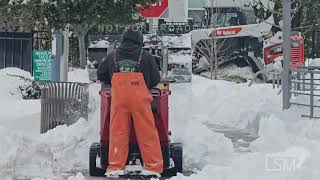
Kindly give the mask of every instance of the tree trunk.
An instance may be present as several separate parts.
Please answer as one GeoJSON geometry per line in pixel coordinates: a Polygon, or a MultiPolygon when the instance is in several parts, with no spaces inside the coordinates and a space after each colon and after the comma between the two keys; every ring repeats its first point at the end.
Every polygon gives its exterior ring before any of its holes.
{"type": "Polygon", "coordinates": [[[68,73],[69,55],[69,26],[66,26],[68,27],[64,29],[63,34],[64,37],[63,42],[63,53],[62,58],[60,62],[60,81],[64,82],[68,82],[68,73]]]}
{"type": "Polygon", "coordinates": [[[211,46],[210,50],[211,48],[210,53],[210,67],[211,65],[210,69],[211,75],[210,74],[210,79],[213,80],[214,66],[215,62],[213,61],[215,61],[214,56],[214,39],[212,38],[211,44],[210,48],[211,46]]]}
{"type": "Polygon", "coordinates": [[[74,25],[74,30],[78,38],[79,48],[79,52],[80,68],[85,70],[87,62],[86,57],[86,52],[85,41],[85,37],[88,32],[90,28],[89,26],[81,25],[76,25],[75,27],[74,25]]]}
{"type": "Polygon", "coordinates": [[[80,63],[80,67],[81,69],[85,69],[86,67],[86,55],[85,40],[85,35],[82,31],[82,33],[78,34],[79,50],[80,63]]]}
{"type": "Polygon", "coordinates": [[[217,39],[214,39],[214,52],[215,66],[215,80],[219,79],[218,78],[217,76],[218,72],[218,64],[217,51],[218,51],[217,46],[217,39]]]}

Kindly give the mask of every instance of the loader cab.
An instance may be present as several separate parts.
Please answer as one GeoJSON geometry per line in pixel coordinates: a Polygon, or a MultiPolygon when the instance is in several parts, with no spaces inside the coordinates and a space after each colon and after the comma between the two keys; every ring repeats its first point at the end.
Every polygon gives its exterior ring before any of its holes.
{"type": "Polygon", "coordinates": [[[238,26],[252,24],[257,24],[255,15],[254,14],[254,10],[250,8],[229,7],[224,8],[218,7],[220,8],[206,8],[206,15],[202,21],[210,27],[223,27],[238,26]]]}

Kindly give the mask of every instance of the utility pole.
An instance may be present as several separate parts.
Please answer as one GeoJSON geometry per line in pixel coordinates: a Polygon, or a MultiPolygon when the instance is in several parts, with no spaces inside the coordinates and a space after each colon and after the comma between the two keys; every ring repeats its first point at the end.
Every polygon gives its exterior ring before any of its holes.
{"type": "Polygon", "coordinates": [[[283,12],[283,25],[282,29],[283,33],[283,50],[284,54],[283,59],[283,70],[282,79],[283,99],[283,109],[289,109],[290,107],[290,99],[291,95],[290,91],[291,83],[291,72],[290,68],[291,50],[291,41],[290,37],[291,33],[291,0],[282,0],[282,5],[283,9],[282,14],[283,12]]]}
{"type": "MultiPolygon", "coordinates": [[[[215,80],[219,79],[218,78],[218,59],[217,52],[218,54],[217,43],[217,39],[215,35],[214,38],[215,36],[214,41],[214,50],[215,66],[215,80]]],[[[215,21],[215,32],[217,28],[218,16],[218,1],[216,0],[216,14],[215,18],[216,16],[215,21]]]]}
{"type": "Polygon", "coordinates": [[[52,70],[51,68],[52,76],[52,81],[55,82],[60,82],[60,63],[62,58],[63,48],[63,34],[60,32],[56,32],[52,34],[52,70]]]}
{"type": "Polygon", "coordinates": [[[67,26],[65,30],[58,31],[52,34],[52,70],[51,68],[52,76],[52,81],[55,82],[67,82],[68,80],[68,66],[69,46],[69,26],[67,26]]]}
{"type": "Polygon", "coordinates": [[[68,68],[69,50],[69,26],[68,24],[63,32],[63,38],[64,36],[63,43],[63,51],[62,58],[60,62],[60,81],[63,82],[67,82],[68,80],[68,68]]]}

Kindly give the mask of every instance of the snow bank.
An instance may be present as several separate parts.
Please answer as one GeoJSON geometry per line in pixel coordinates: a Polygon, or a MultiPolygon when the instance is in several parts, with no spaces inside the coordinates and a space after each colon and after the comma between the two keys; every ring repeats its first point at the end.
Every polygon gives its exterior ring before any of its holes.
{"type": "Polygon", "coordinates": [[[209,180],[213,179],[218,180],[235,180],[239,179],[250,180],[295,180],[308,179],[315,180],[319,178],[320,173],[318,166],[320,159],[318,155],[319,153],[320,145],[319,141],[313,141],[305,137],[300,136],[296,136],[287,131],[286,130],[287,125],[280,120],[273,116],[262,118],[262,122],[260,134],[261,138],[256,141],[252,146],[256,148],[252,153],[240,154],[234,156],[231,162],[227,165],[222,166],[209,163],[200,171],[188,177],[181,175],[170,179],[175,180],[199,180],[197,179],[209,180]],[[280,158],[280,162],[285,162],[288,166],[282,166],[282,164],[273,164],[274,158],[280,158]],[[277,170],[278,166],[285,169],[277,170]]]}
{"type": "MultiPolygon", "coordinates": [[[[316,180],[320,175],[319,167],[320,159],[318,155],[320,151],[320,123],[313,120],[299,118],[304,110],[298,107],[294,107],[287,111],[281,112],[281,96],[277,96],[277,91],[272,89],[271,85],[261,84],[254,85],[250,88],[245,84],[236,84],[223,81],[212,81],[194,75],[192,83],[171,84],[172,95],[170,97],[170,126],[173,142],[182,142],[184,146],[184,162],[185,170],[197,170],[195,174],[188,177],[180,175],[171,179],[200,179],[235,180],[240,178],[246,180],[299,180],[303,179],[316,180]],[[206,124],[221,125],[242,129],[246,127],[248,122],[259,121],[260,125],[259,134],[260,138],[249,147],[252,152],[241,154],[234,152],[231,140],[226,138],[221,134],[214,132],[206,126],[206,124]],[[292,157],[297,159],[297,170],[292,172],[269,172],[265,159],[271,156],[292,157]]],[[[51,178],[61,177],[62,172],[86,172],[88,167],[88,153],[90,144],[99,140],[100,103],[99,90],[100,86],[96,84],[90,84],[89,121],[81,120],[71,126],[60,126],[42,135],[32,135],[22,132],[13,131],[0,125],[0,177],[19,177],[30,178],[34,177],[51,178]]],[[[86,82],[85,70],[76,70],[69,75],[77,81],[86,82]]],[[[69,177],[70,180],[83,179],[83,175],[80,173],[74,176],[69,177]]],[[[26,112],[38,113],[35,106],[30,109],[26,109],[26,112]]],[[[18,106],[18,104],[4,104],[0,101],[1,106],[18,106]]],[[[18,107],[15,111],[22,111],[18,107]]]]}
{"type": "Polygon", "coordinates": [[[2,155],[0,159],[0,174],[11,175],[26,177],[33,177],[40,176],[49,177],[60,176],[62,172],[68,172],[74,169],[82,170],[87,167],[88,149],[91,143],[98,138],[98,130],[95,126],[98,122],[91,124],[93,122],[87,122],[81,119],[79,122],[69,127],[61,126],[43,135],[37,137],[33,136],[33,137],[22,134],[10,132],[9,130],[1,128],[0,131],[1,137],[0,141],[2,145],[0,151],[2,155]]]}
{"type": "MultiPolygon", "coordinates": [[[[89,98],[90,110],[89,121],[81,120],[71,126],[60,126],[42,135],[31,135],[16,131],[12,131],[3,127],[0,123],[0,155],[0,177],[24,177],[22,178],[37,177],[48,178],[61,177],[62,172],[69,172],[74,170],[83,171],[87,169],[88,165],[88,154],[91,143],[99,140],[99,126],[100,112],[97,105],[100,103],[98,91],[100,86],[98,85],[92,85],[90,88],[90,100],[89,98]]],[[[40,117],[36,120],[40,121],[40,117]]],[[[37,127],[39,130],[40,126],[37,127]]]]}
{"type": "Polygon", "coordinates": [[[85,180],[85,178],[82,173],[78,173],[76,176],[72,176],[67,179],[68,180],[85,180]]]}
{"type": "Polygon", "coordinates": [[[320,160],[318,156],[320,147],[320,132],[319,134],[320,123],[312,120],[301,118],[301,114],[304,114],[305,109],[298,107],[293,107],[287,111],[281,111],[282,105],[280,96],[276,95],[277,91],[272,89],[270,85],[263,84],[259,85],[255,85],[250,88],[245,84],[236,85],[232,83],[221,81],[211,81],[200,77],[194,76],[192,84],[186,85],[171,85],[173,93],[171,99],[171,105],[173,122],[172,126],[177,135],[176,139],[181,140],[185,146],[185,162],[187,167],[194,167],[202,169],[195,174],[187,177],[181,175],[171,179],[201,179],[234,180],[239,178],[249,180],[265,180],[269,179],[282,180],[286,180],[317,179],[320,174],[318,167],[320,160]],[[251,153],[243,154],[238,154],[229,149],[227,139],[214,133],[211,134],[206,126],[200,126],[205,122],[210,124],[221,125],[238,129],[244,129],[248,123],[254,121],[260,121],[259,139],[252,143],[250,147],[251,153]],[[285,172],[270,172],[270,164],[266,164],[269,158],[274,156],[294,159],[296,168],[295,171],[285,172]],[[176,118],[178,121],[182,119],[186,122],[182,126],[181,122],[175,122],[176,118]],[[224,160],[224,164],[220,160],[224,160]]]}
{"type": "Polygon", "coordinates": [[[290,140],[284,122],[273,116],[268,116],[270,117],[265,117],[261,119],[260,128],[259,134],[261,137],[251,144],[252,150],[259,152],[267,152],[265,153],[280,151],[284,149],[290,145],[290,140]]]}
{"type": "Polygon", "coordinates": [[[310,64],[310,66],[320,66],[320,58],[316,59],[313,59],[310,64]]]}
{"type": "Polygon", "coordinates": [[[90,82],[89,78],[89,74],[87,70],[85,69],[77,69],[73,71],[70,71],[68,74],[68,81],[71,82],[89,83],[90,82]]]}
{"type": "MultiPolygon", "coordinates": [[[[255,74],[252,70],[252,68],[248,66],[246,67],[239,67],[235,65],[230,65],[226,67],[220,67],[218,70],[218,74],[219,78],[221,78],[220,76],[224,77],[225,76],[236,76],[241,77],[247,79],[252,79],[255,75],[255,74]]],[[[204,72],[200,74],[205,77],[210,77],[211,73],[212,72],[204,72]]]]}
{"type": "Polygon", "coordinates": [[[225,164],[232,155],[233,149],[231,141],[223,137],[223,135],[212,132],[204,125],[203,114],[201,110],[203,107],[199,101],[204,100],[197,97],[206,95],[201,92],[203,88],[199,89],[200,92],[195,91],[197,83],[199,79],[195,77],[195,81],[191,84],[171,84],[172,94],[170,98],[170,125],[173,135],[172,139],[176,142],[182,142],[184,145],[184,163],[186,169],[195,169],[193,168],[202,169],[207,163],[225,164]]]}
{"type": "MultiPolygon", "coordinates": [[[[175,93],[183,95],[182,99],[184,98],[188,100],[184,107],[187,105],[191,107],[191,111],[186,111],[193,115],[200,115],[203,122],[209,122],[218,125],[223,125],[231,127],[244,128],[251,122],[265,114],[269,107],[276,108],[281,108],[281,102],[280,98],[274,99],[275,100],[270,99],[270,94],[274,97],[276,97],[276,91],[273,90],[271,86],[260,86],[258,85],[253,88],[249,88],[247,84],[234,85],[234,83],[222,81],[212,81],[208,79],[196,76],[193,76],[194,82],[188,86],[185,85],[172,85],[173,88],[180,86],[179,90],[173,89],[173,97],[175,93]]],[[[173,104],[170,106],[177,106],[177,104],[173,104]]]]}
{"type": "Polygon", "coordinates": [[[0,107],[1,111],[0,116],[0,126],[7,128],[11,130],[18,131],[30,134],[39,134],[40,130],[40,107],[40,101],[38,100],[10,100],[12,101],[6,100],[2,101],[1,103],[0,101],[0,107]]]}

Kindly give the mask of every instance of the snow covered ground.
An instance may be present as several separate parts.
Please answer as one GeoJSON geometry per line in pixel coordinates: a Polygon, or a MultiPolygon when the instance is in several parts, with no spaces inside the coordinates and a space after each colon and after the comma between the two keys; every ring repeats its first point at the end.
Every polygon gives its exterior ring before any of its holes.
{"type": "MultiPolygon", "coordinates": [[[[172,93],[170,100],[170,126],[173,133],[173,141],[184,143],[184,170],[193,170],[195,173],[188,177],[183,175],[171,178],[181,180],[189,179],[242,180],[299,180],[303,179],[314,180],[319,179],[320,175],[319,165],[320,161],[320,121],[302,118],[300,116],[307,110],[300,107],[293,107],[287,111],[281,111],[281,96],[268,84],[257,84],[250,87],[246,84],[236,84],[224,81],[212,81],[194,75],[192,83],[178,84],[171,84],[172,93]],[[248,147],[252,151],[248,153],[241,153],[235,152],[232,142],[222,134],[215,132],[206,125],[209,124],[227,126],[236,129],[243,129],[247,127],[248,123],[260,121],[259,138],[248,147]]],[[[75,174],[79,172],[86,172],[88,167],[88,153],[90,144],[99,140],[100,101],[98,92],[99,84],[91,84],[89,105],[90,110],[89,121],[81,120],[71,126],[61,126],[54,129],[45,134],[40,135],[40,100],[24,101],[16,88],[23,83],[16,78],[7,75],[8,73],[17,74],[29,77],[29,74],[17,69],[5,69],[0,71],[0,110],[0,179],[32,179],[37,180],[50,179],[54,180],[70,176],[64,173],[73,172],[74,176],[68,178],[71,180],[81,180],[85,179],[82,174],[75,174]]],[[[87,72],[80,70],[69,73],[73,81],[87,82],[87,72]]]]}

